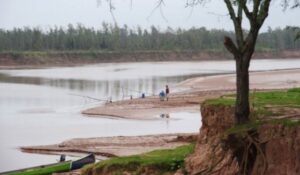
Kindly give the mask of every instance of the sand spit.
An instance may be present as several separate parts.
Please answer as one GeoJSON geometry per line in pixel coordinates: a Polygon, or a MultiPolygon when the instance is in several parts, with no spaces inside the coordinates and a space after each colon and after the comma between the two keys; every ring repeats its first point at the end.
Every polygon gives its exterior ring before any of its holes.
{"type": "Polygon", "coordinates": [[[92,153],[96,154],[99,158],[108,157],[115,157],[132,155],[144,153],[155,150],[160,149],[170,149],[186,144],[196,141],[197,132],[190,134],[168,134],[156,135],[134,136],[124,136],[110,137],[88,138],[77,138],[65,141],[61,143],[52,145],[39,146],[21,147],[22,152],[49,154],[58,154],[67,153],[68,155],[76,153],[92,153]]]}
{"type": "MultiPolygon", "coordinates": [[[[206,99],[220,96],[229,93],[233,93],[235,90],[235,74],[229,74],[225,75],[221,75],[204,77],[192,78],[178,84],[174,89],[179,92],[171,93],[170,97],[168,101],[160,101],[158,96],[147,97],[143,99],[124,100],[105,104],[105,105],[89,109],[82,112],[83,113],[91,116],[102,117],[108,116],[112,117],[130,119],[142,119],[140,120],[159,119],[160,114],[176,112],[200,111],[200,103],[206,99]]],[[[250,74],[250,89],[259,91],[264,90],[282,89],[296,87],[300,87],[300,69],[295,69],[291,70],[280,70],[274,71],[252,72],[250,74]]]]}

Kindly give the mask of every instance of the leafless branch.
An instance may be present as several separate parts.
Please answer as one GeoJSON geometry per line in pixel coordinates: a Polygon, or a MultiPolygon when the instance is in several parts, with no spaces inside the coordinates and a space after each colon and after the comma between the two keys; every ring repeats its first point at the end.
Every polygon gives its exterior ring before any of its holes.
{"type": "MultiPolygon", "coordinates": [[[[110,12],[111,15],[115,24],[116,26],[117,24],[117,22],[113,12],[115,10],[115,6],[113,4],[112,0],[105,0],[108,4],[110,12]]],[[[97,6],[100,6],[102,4],[102,0],[97,0],[97,6]]]]}
{"type": "Polygon", "coordinates": [[[186,7],[192,7],[200,4],[205,5],[206,3],[212,1],[210,0],[186,0],[186,7]]]}
{"type": "Polygon", "coordinates": [[[157,3],[157,4],[153,10],[152,10],[150,14],[147,18],[148,21],[150,18],[155,12],[156,11],[159,9],[161,15],[165,22],[168,22],[163,13],[162,6],[162,5],[166,5],[164,4],[164,0],[158,0],[157,3]]]}

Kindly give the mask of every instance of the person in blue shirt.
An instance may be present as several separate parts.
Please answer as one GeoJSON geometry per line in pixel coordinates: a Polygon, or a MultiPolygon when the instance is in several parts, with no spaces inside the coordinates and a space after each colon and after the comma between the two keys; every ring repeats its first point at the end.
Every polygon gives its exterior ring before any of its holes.
{"type": "Polygon", "coordinates": [[[165,92],[163,90],[159,93],[160,101],[163,101],[165,98],[165,92]]]}

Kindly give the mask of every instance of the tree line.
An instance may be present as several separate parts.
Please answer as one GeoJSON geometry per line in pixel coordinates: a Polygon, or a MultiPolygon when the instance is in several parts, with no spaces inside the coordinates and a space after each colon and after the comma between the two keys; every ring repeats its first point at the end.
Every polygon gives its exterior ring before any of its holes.
{"type": "MultiPolygon", "coordinates": [[[[225,51],[223,44],[224,36],[230,36],[234,37],[234,32],[216,29],[207,30],[205,27],[198,28],[184,29],[176,29],[168,28],[162,32],[158,27],[153,26],[149,29],[143,29],[139,27],[131,29],[126,26],[120,27],[103,23],[101,29],[87,28],[80,24],[75,26],[70,24],[67,28],[57,27],[44,31],[39,28],[31,28],[27,27],[23,28],[16,28],[12,30],[6,30],[0,29],[0,51],[46,51],[53,50],[57,51],[74,50],[92,50],[115,51],[135,51],[158,50],[174,50],[178,51],[182,50],[201,51],[225,51]]],[[[274,29],[269,28],[267,32],[264,32],[259,35],[256,47],[257,50],[267,51],[274,50],[291,50],[300,49],[300,41],[295,39],[295,31],[289,28],[281,29],[280,28],[274,29]]]]}

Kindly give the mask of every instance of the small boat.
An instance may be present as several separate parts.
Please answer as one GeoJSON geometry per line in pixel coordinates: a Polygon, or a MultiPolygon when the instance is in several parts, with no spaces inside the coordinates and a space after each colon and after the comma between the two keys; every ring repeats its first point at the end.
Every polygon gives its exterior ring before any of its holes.
{"type": "Polygon", "coordinates": [[[75,161],[68,161],[56,163],[52,164],[44,165],[33,167],[17,170],[0,173],[0,175],[48,175],[54,173],[65,172],[82,168],[85,165],[96,162],[95,161],[95,157],[93,154],[89,154],[89,155],[85,157],[75,161]]]}

